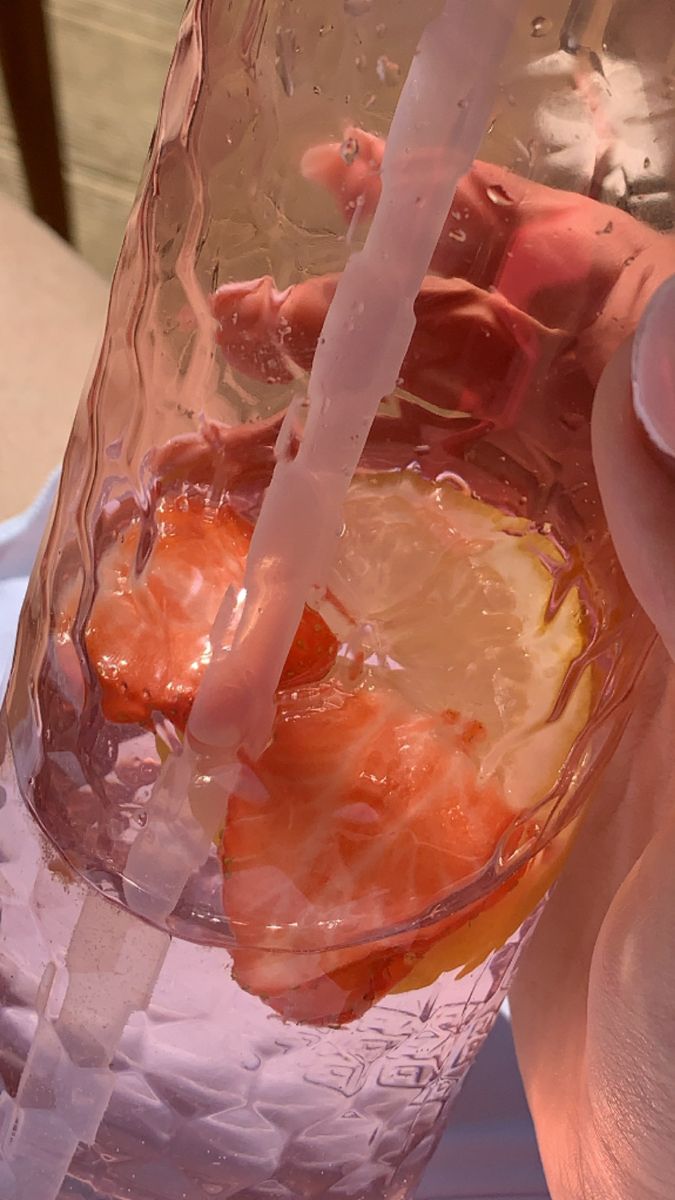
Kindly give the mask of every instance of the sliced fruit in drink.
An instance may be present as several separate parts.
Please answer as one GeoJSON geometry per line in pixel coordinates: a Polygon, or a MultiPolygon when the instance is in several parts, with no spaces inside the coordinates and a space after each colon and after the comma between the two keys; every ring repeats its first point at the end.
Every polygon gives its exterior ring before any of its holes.
{"type": "MultiPolygon", "coordinates": [[[[151,723],[153,711],[168,717],[180,730],[184,728],[201,678],[212,653],[210,634],[221,603],[230,588],[235,595],[242,586],[252,526],[228,504],[213,509],[197,496],[161,499],[155,512],[154,533],[143,556],[143,526],[138,516],[122,529],[102,556],[98,566],[97,592],[85,632],[86,649],[100,681],[103,711],[109,721],[151,723]]],[[[331,669],[338,643],[319,614],[306,607],[282,676],[281,686],[295,686],[318,680],[331,669]]]]}
{"type": "Polygon", "coordinates": [[[429,943],[429,931],[388,938],[385,932],[408,923],[486,865],[514,816],[495,777],[480,780],[478,767],[465,746],[465,723],[414,710],[395,690],[383,687],[350,691],[329,682],[286,695],[280,702],[271,745],[243,777],[249,782],[230,799],[223,841],[225,909],[235,929],[234,972],[241,985],[266,999],[284,1015],[314,1020],[340,1020],[409,971],[408,951],[429,943]],[[382,930],[377,943],[358,941],[382,930]]]}
{"type": "Polygon", "coordinates": [[[492,889],[484,899],[434,926],[386,937],[386,931],[407,924],[485,868],[517,812],[534,806],[554,783],[588,712],[590,681],[582,678],[558,719],[548,724],[567,671],[585,644],[579,598],[574,586],[550,613],[553,575],[564,559],[552,540],[521,519],[508,517],[446,483],[431,483],[410,472],[359,476],[350,489],[340,550],[330,588],[350,617],[332,679],[317,689],[300,689],[280,704],[272,745],[250,770],[248,793],[232,798],[223,844],[226,857],[225,906],[237,929],[234,972],[244,987],[263,996],[284,1016],[316,1021],[349,1019],[387,990],[430,980],[434,961],[414,972],[436,938],[447,938],[446,954],[486,955],[516,914],[524,917],[547,887],[550,872],[530,871],[492,889]]]}
{"type": "MultiPolygon", "coordinates": [[[[225,909],[235,933],[234,971],[242,986],[264,998],[285,1017],[316,1022],[349,1020],[393,987],[418,986],[435,964],[429,957],[433,943],[461,928],[461,953],[473,962],[507,926],[497,902],[521,887],[518,875],[503,883],[485,874],[516,815],[536,806],[554,784],[589,711],[590,681],[586,673],[556,712],[566,674],[584,648],[584,630],[578,586],[553,587],[567,565],[552,538],[468,495],[450,481],[429,482],[412,471],[357,475],[346,500],[344,529],[327,599],[305,613],[282,678],[272,742],[258,761],[243,763],[242,783],[230,799],[222,839],[225,909]],[[418,928],[415,920],[484,872],[482,892],[459,912],[418,928]]],[[[209,655],[211,627],[225,592],[241,589],[252,525],[227,504],[210,508],[197,494],[160,500],[155,515],[155,533],[145,553],[140,517],[132,520],[100,558],[97,593],[86,632],[86,646],[101,683],[106,716],[151,724],[153,712],[161,712],[183,728],[209,655]]],[[[518,912],[540,893],[532,879],[507,910],[518,912]]]]}
{"type": "Polygon", "coordinates": [[[417,710],[429,712],[457,712],[479,721],[486,734],[478,748],[481,772],[499,770],[506,797],[518,811],[529,806],[552,785],[588,713],[590,680],[576,687],[560,718],[548,724],[568,671],[583,649],[585,636],[578,588],[572,584],[552,606],[554,575],[567,567],[553,539],[535,530],[527,520],[502,513],[461,490],[450,481],[430,482],[412,471],[362,474],[353,482],[345,507],[345,527],[330,588],[361,633],[358,650],[372,682],[386,678],[417,710]]]}

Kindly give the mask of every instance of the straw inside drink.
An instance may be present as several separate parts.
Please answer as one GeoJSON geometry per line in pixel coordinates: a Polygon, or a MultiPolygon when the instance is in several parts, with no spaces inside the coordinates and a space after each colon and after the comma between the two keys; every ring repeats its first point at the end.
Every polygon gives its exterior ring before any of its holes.
{"type": "Polygon", "coordinates": [[[131,848],[126,869],[128,904],[155,921],[176,904],[189,877],[186,828],[193,825],[192,871],[202,866],[224,815],[227,792],[237,775],[240,749],[256,759],[268,743],[274,716],[274,694],[308,595],[325,582],[340,532],[343,503],[382,397],[393,390],[416,323],[413,307],[460,179],[472,164],[490,116],[497,71],[514,24],[517,7],[513,0],[485,0],[472,4],[449,0],[442,12],[424,31],[393,117],[383,161],[381,196],[363,249],[351,257],[341,277],[325,321],[308,384],[308,419],[296,458],[279,458],[253,533],[244,580],[245,601],[232,646],[220,654],[216,643],[189,718],[182,766],[169,762],[149,808],[148,821],[131,848]],[[192,819],[197,789],[176,796],[167,781],[179,777],[200,781],[198,820],[192,819]]]}

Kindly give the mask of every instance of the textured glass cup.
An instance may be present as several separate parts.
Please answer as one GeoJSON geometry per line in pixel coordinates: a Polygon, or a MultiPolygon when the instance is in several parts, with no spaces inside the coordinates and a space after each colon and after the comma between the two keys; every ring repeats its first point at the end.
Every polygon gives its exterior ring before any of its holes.
{"type": "MultiPolygon", "coordinates": [[[[375,922],[367,906],[297,932],[279,916],[272,887],[252,930],[228,908],[217,847],[189,881],[166,925],[172,939],[148,1004],[129,1016],[113,1060],[114,1090],[100,1127],[92,1123],[59,1196],[169,1200],[179,1197],[406,1197],[412,1192],[469,1065],[496,1015],[539,905],[561,865],[599,770],[615,746],[651,633],[618,568],[603,517],[591,461],[590,410],[602,366],[638,320],[673,213],[669,147],[673,134],[670,7],[640,2],[520,10],[516,32],[500,70],[493,115],[476,165],[460,186],[415,310],[418,324],[395,391],[383,400],[360,464],[362,472],[410,471],[431,486],[439,480],[503,513],[519,538],[526,528],[551,540],[549,618],[575,596],[584,638],[545,720],[522,737],[515,751],[529,770],[585,690],[585,716],[545,792],[503,828],[479,868],[375,922]],[[290,966],[285,988],[240,986],[242,949],[290,966]],[[353,967],[366,961],[373,970],[354,983],[353,967]]],[[[416,47],[439,4],[352,0],[327,4],[193,0],[183,22],[143,183],[115,276],[101,354],[74,426],[52,528],[29,589],[6,710],[2,860],[3,897],[0,1056],[6,1119],[38,1018],[52,1023],[67,1052],[80,1062],[57,1017],[69,976],[89,970],[100,990],[125,987],[126,923],[115,940],[129,849],[145,825],[164,754],[178,753],[186,696],[170,682],[161,704],[150,685],[129,702],[129,683],[94,666],[90,628],[112,548],[135,530],[133,572],[142,585],[166,504],[233,511],[253,524],[276,460],[282,416],[294,405],[301,439],[308,372],[337,276],[365,239],[377,200],[384,141],[416,47]],[[85,899],[98,892],[106,953],[78,965],[64,956],[85,899]]],[[[158,624],[182,597],[168,595],[158,609],[158,624]]],[[[32,1106],[59,1109],[45,1093],[32,1106]]]]}

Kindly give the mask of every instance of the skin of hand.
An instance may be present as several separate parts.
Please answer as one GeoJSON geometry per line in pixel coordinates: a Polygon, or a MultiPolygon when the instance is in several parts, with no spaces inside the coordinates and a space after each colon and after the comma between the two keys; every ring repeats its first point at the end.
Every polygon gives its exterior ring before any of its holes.
{"type": "MultiPolygon", "coordinates": [[[[511,996],[518,1054],[553,1200],[665,1200],[675,1193],[675,877],[671,864],[675,837],[675,765],[671,741],[675,724],[675,671],[671,656],[675,647],[675,472],[650,445],[634,413],[634,395],[642,370],[631,388],[631,343],[612,358],[597,389],[593,418],[595,461],[609,523],[629,581],[661,633],[635,694],[631,718],[617,753],[599,781],[584,829],[528,947],[511,996]]],[[[667,306],[671,331],[675,322],[673,287],[667,283],[652,303],[667,306]]],[[[648,312],[642,335],[644,354],[659,354],[650,326],[655,318],[648,312]]],[[[658,410],[666,401],[675,415],[675,390],[650,394],[649,404],[658,410]]]]}
{"type": "MultiPolygon", "coordinates": [[[[447,376],[460,373],[455,405],[497,425],[530,424],[547,452],[556,453],[556,424],[541,404],[569,406],[579,394],[593,401],[594,458],[606,515],[629,582],[660,634],[633,698],[632,715],[618,751],[601,778],[582,833],[524,956],[511,998],[517,1049],[553,1200],[668,1200],[675,1195],[675,952],[675,767],[670,740],[675,724],[675,670],[668,652],[675,653],[675,478],[667,449],[675,456],[675,368],[668,370],[668,331],[675,328],[675,289],[665,281],[675,272],[675,241],[642,227],[627,214],[517,178],[500,168],[478,162],[461,183],[416,307],[418,325],[401,372],[404,388],[448,407],[447,376]],[[539,395],[527,370],[519,388],[512,364],[544,358],[561,363],[558,378],[549,372],[547,390],[539,395]],[[504,379],[516,380],[504,408],[504,379]],[[643,391],[639,422],[633,400],[643,391]],[[642,318],[635,350],[631,339],[642,318]]],[[[280,383],[309,368],[337,278],[322,277],[279,291],[270,278],[226,285],[212,299],[221,349],[231,365],[257,378],[280,383]]],[[[351,225],[373,213],[379,194],[383,143],[363,130],[347,130],[359,152],[346,164],[338,143],[312,148],[302,161],[305,178],[330,189],[351,225]]],[[[183,459],[199,474],[220,436],[212,431],[210,449],[200,434],[183,440],[183,459]]],[[[250,440],[250,454],[269,461],[274,423],[250,440]]]]}

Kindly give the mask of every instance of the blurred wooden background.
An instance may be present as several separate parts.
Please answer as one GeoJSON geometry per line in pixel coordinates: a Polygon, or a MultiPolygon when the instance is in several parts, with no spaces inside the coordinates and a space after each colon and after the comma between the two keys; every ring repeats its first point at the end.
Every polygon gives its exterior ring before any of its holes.
{"type": "MultiPolygon", "coordinates": [[[[62,145],[75,244],[90,264],[107,277],[114,267],[128,213],[132,204],[158,110],[162,87],[186,0],[44,0],[61,121],[62,145]]],[[[0,189],[25,202],[26,195],[13,125],[8,112],[0,73],[0,189]]],[[[19,3],[23,0],[0,0],[7,3],[19,3]]]]}

